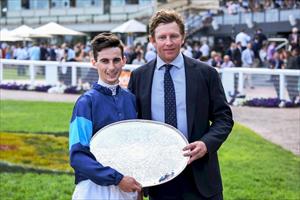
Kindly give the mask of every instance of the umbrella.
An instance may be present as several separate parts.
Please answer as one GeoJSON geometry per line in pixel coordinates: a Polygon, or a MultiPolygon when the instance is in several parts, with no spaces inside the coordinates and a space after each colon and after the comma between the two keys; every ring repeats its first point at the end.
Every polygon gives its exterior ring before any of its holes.
{"type": "Polygon", "coordinates": [[[48,38],[52,37],[51,35],[42,33],[37,31],[30,27],[26,25],[23,25],[11,31],[11,34],[18,37],[25,38],[34,37],[39,38],[37,37],[44,38],[48,38]]]}
{"type": "Polygon", "coordinates": [[[10,40],[10,42],[15,41],[21,41],[24,39],[19,37],[14,36],[6,29],[2,29],[0,32],[0,41],[5,41],[9,42],[10,40]]]}
{"type": "Polygon", "coordinates": [[[143,24],[139,22],[134,19],[132,19],[124,23],[119,26],[118,26],[111,30],[111,32],[126,33],[134,33],[138,32],[143,33],[147,32],[146,25],[143,24]]]}
{"type": "Polygon", "coordinates": [[[52,35],[76,35],[81,36],[85,35],[84,33],[70,29],[56,23],[52,22],[46,24],[35,29],[35,31],[36,31],[40,33],[52,35]]]}

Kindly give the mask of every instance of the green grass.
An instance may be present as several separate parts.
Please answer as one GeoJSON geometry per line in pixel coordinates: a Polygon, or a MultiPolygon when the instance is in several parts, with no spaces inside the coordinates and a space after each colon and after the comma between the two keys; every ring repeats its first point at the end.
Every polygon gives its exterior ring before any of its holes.
{"type": "MultiPolygon", "coordinates": [[[[221,167],[224,189],[224,198],[238,200],[250,199],[277,200],[299,200],[300,194],[300,158],[285,150],[280,147],[265,140],[249,129],[237,124],[236,124],[230,136],[219,151],[219,156],[221,167]]],[[[31,102],[1,101],[0,122],[1,130],[16,132],[43,132],[54,133],[67,131],[72,110],[73,103],[53,103],[31,102]],[[3,130],[2,122],[9,119],[5,125],[3,130]],[[33,119],[28,127],[28,119],[33,119]],[[9,113],[9,118],[5,116],[9,113]]],[[[74,187],[73,182],[73,177],[69,175],[50,175],[34,173],[2,173],[0,176],[0,194],[3,199],[70,199],[74,187]]],[[[30,140],[32,145],[37,145],[39,140],[30,140]]],[[[44,151],[44,156],[48,156],[51,161],[50,152],[44,151]]],[[[61,148],[67,148],[66,143],[61,143],[61,148]]],[[[48,142],[44,140],[44,145],[48,142]]]]}
{"type": "MultiPolygon", "coordinates": [[[[29,72],[29,68],[27,67],[25,67],[25,74],[23,75],[18,75],[17,71],[18,67],[16,66],[8,66],[10,67],[5,67],[3,70],[3,79],[6,80],[28,80],[30,79],[29,72]]],[[[40,74],[36,73],[35,78],[37,80],[41,80],[45,79],[45,76],[40,74]]],[[[35,68],[35,70],[39,70],[41,69],[35,68]]]]}
{"type": "Polygon", "coordinates": [[[225,199],[266,199],[295,200],[300,198],[300,158],[285,150],[280,147],[265,140],[249,129],[237,124],[234,128],[230,137],[222,147],[219,153],[220,162],[223,180],[225,199]]]}
{"type": "Polygon", "coordinates": [[[68,129],[73,107],[73,103],[36,102],[20,101],[5,101],[0,101],[0,131],[5,132],[19,132],[42,133],[51,133],[61,135],[67,135],[68,129]]]}
{"type": "Polygon", "coordinates": [[[71,199],[71,195],[73,191],[74,187],[74,181],[72,175],[58,175],[52,174],[22,173],[0,173],[0,196],[2,200],[60,200],[64,200],[71,199]]]}

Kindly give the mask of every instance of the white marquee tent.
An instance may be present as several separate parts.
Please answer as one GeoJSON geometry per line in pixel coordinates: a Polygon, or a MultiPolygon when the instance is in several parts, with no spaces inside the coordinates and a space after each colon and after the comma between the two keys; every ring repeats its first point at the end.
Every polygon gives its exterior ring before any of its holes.
{"type": "Polygon", "coordinates": [[[111,32],[124,33],[143,33],[147,32],[147,30],[146,25],[143,24],[134,19],[132,19],[118,26],[111,30],[111,32]]]}
{"type": "Polygon", "coordinates": [[[11,32],[12,35],[23,38],[48,38],[52,37],[51,35],[42,33],[42,32],[37,31],[34,29],[26,25],[22,25],[13,30],[11,32]]]}
{"type": "Polygon", "coordinates": [[[19,41],[23,41],[23,38],[12,35],[7,29],[1,29],[0,32],[0,41],[12,42],[19,41]]]}
{"type": "Polygon", "coordinates": [[[81,32],[70,29],[58,24],[54,22],[50,22],[50,23],[43,25],[35,29],[38,33],[40,33],[52,35],[67,35],[80,36],[84,36],[85,34],[81,32]]]}

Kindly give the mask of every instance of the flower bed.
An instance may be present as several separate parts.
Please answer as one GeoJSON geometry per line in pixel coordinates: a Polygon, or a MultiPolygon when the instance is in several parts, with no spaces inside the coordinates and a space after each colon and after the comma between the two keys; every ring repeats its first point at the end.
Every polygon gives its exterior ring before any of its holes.
{"type": "Polygon", "coordinates": [[[297,103],[289,101],[281,100],[278,98],[253,98],[255,99],[247,100],[244,103],[245,106],[262,107],[296,107],[300,107],[300,102],[297,102],[297,103]]]}
{"type": "Polygon", "coordinates": [[[41,169],[55,170],[67,172],[71,172],[72,171],[68,161],[68,137],[57,137],[52,135],[38,134],[30,134],[8,133],[0,133],[1,140],[0,149],[0,161],[11,163],[25,167],[41,169]]]}

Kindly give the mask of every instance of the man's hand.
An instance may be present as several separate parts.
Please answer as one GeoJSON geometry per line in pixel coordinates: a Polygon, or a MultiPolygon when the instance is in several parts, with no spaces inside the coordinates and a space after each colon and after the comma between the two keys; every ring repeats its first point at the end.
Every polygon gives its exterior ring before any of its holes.
{"type": "Polygon", "coordinates": [[[122,191],[127,192],[141,192],[142,188],[140,183],[139,183],[133,178],[128,176],[124,176],[118,185],[122,191]]]}
{"type": "Polygon", "coordinates": [[[185,151],[189,151],[183,154],[183,155],[190,158],[188,162],[188,164],[192,163],[193,161],[203,157],[207,152],[207,148],[204,142],[200,141],[196,141],[196,142],[191,143],[187,145],[187,146],[182,149],[185,151]]]}

